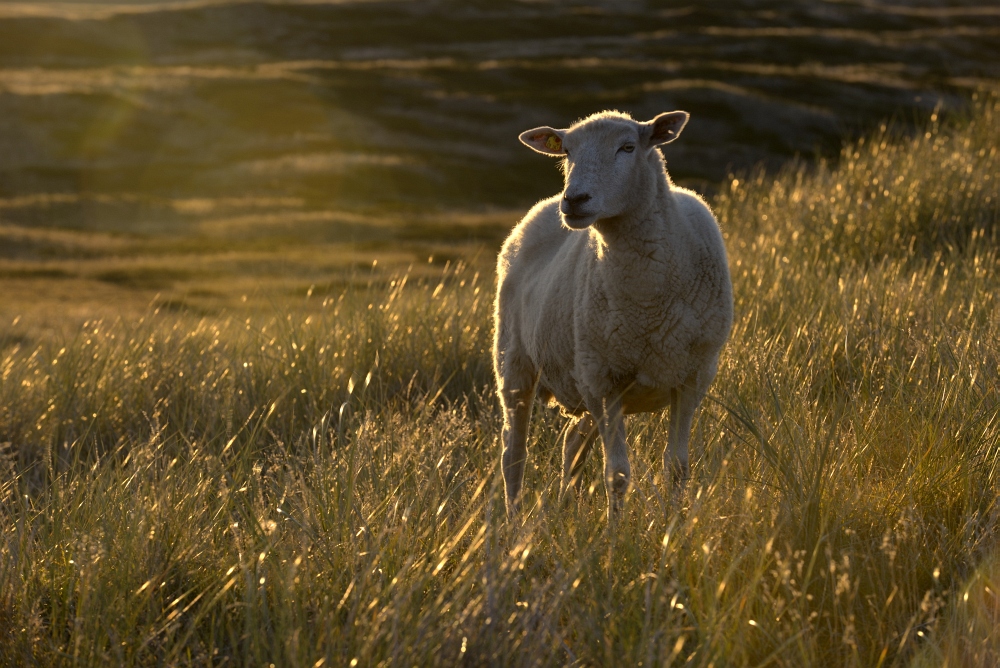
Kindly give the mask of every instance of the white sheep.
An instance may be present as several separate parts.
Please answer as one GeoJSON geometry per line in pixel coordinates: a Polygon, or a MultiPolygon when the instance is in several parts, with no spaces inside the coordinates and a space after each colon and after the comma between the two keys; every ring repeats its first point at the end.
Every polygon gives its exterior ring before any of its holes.
{"type": "Polygon", "coordinates": [[[671,182],[658,146],[676,140],[690,115],[675,110],[643,124],[620,112],[603,112],[579,121],[564,131],[543,126],[520,134],[520,141],[539,153],[563,158],[564,192],[537,203],[511,232],[499,255],[496,303],[494,358],[498,392],[504,411],[502,464],[508,514],[517,513],[527,451],[528,426],[535,392],[573,417],[563,441],[562,494],[572,485],[580,487],[580,470],[598,431],[604,444],[604,474],[610,514],[621,508],[630,480],[624,414],[672,409],[663,466],[676,483],[688,477],[688,445],[693,415],[716,374],[718,356],[730,332],[733,315],[732,289],[722,233],[707,204],[698,195],[671,182]]]}

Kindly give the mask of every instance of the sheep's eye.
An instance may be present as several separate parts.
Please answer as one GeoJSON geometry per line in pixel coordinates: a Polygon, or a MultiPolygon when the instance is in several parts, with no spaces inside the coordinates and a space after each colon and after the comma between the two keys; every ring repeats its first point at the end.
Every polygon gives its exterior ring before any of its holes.
{"type": "Polygon", "coordinates": [[[627,143],[620,148],[620,151],[625,151],[623,152],[629,153],[633,152],[635,148],[635,145],[631,143],[627,143]]]}

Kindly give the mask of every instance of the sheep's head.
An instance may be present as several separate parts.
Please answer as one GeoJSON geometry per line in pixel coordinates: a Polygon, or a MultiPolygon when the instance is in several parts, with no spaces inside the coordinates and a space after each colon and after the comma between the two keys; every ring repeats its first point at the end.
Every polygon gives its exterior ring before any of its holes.
{"type": "Polygon", "coordinates": [[[676,140],[690,115],[682,110],[660,114],[649,122],[638,122],[619,112],[603,112],[584,119],[564,131],[542,126],[520,134],[520,140],[530,148],[545,155],[564,158],[565,185],[560,207],[563,224],[572,229],[585,229],[599,220],[620,216],[655,187],[656,180],[662,171],[662,159],[655,147],[676,140]]]}

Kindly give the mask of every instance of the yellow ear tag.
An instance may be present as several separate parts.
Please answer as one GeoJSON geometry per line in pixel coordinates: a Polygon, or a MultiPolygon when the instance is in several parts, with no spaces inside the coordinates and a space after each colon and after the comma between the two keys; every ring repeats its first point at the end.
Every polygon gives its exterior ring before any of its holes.
{"type": "Polygon", "coordinates": [[[550,150],[554,152],[557,152],[561,150],[561,140],[558,136],[554,135],[549,135],[545,142],[545,146],[550,150]]]}

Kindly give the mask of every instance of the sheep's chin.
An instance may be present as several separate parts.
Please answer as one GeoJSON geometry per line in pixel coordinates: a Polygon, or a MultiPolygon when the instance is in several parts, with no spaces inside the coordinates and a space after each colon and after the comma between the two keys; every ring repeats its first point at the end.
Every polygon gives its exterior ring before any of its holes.
{"type": "Polygon", "coordinates": [[[560,212],[560,217],[564,226],[570,229],[577,230],[582,230],[591,226],[597,219],[597,215],[579,216],[571,216],[560,212]]]}

